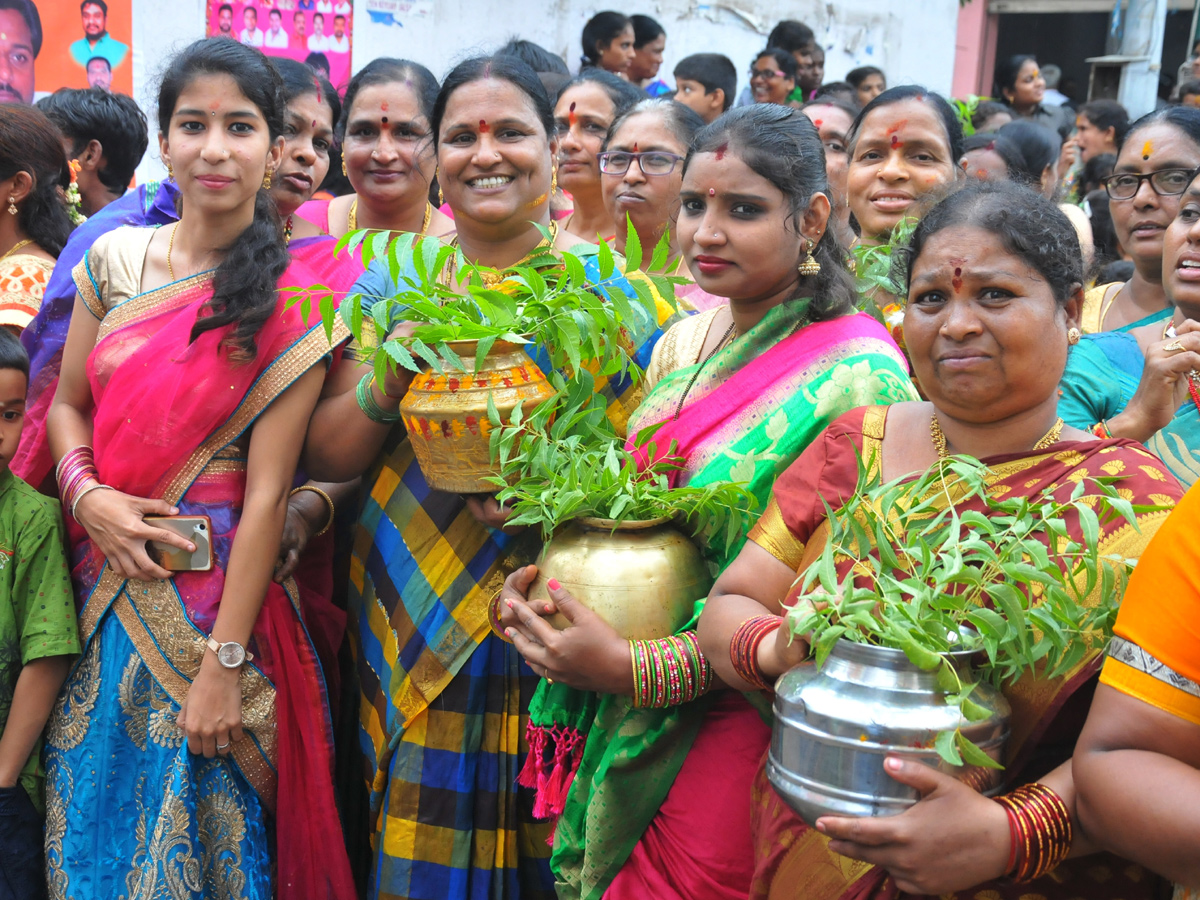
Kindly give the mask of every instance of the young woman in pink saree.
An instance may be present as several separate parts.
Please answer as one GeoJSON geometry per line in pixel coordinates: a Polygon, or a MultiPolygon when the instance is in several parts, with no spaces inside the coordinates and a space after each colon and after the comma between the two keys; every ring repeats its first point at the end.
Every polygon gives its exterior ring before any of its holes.
{"type": "Polygon", "coordinates": [[[159,229],[122,228],[102,237],[76,269],[77,300],[48,429],[72,538],[73,573],[87,645],[60,699],[49,730],[47,872],[52,897],[137,896],[350,899],[354,894],[331,787],[332,746],[319,665],[304,626],[294,583],[274,584],[272,576],[303,435],[322,384],[325,361],[344,335],[306,324],[279,289],[319,282],[317,271],[289,253],[267,188],[281,157],[284,102],[279,77],[261,53],[231,41],[212,40],[194,43],[171,62],[159,93],[161,157],[172,165],[184,201],[179,223],[159,229]],[[147,555],[148,539],[191,550],[192,542],[143,521],[145,515],[208,515],[213,560],[210,571],[168,573],[147,555]]]}

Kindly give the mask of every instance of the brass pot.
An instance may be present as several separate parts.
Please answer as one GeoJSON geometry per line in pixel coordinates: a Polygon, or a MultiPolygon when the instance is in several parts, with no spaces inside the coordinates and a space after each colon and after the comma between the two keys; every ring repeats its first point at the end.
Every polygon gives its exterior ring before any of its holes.
{"type": "MultiPolygon", "coordinates": [[[[692,617],[695,601],[706,596],[713,582],[699,549],[687,536],[664,519],[621,522],[586,517],[574,520],[555,534],[538,559],[538,575],[528,595],[531,601],[549,601],[548,579],[555,577],[576,599],[595,612],[627,640],[660,638],[674,633],[692,617]]],[[[549,621],[560,630],[570,623],[559,613],[549,621]]]]}
{"type": "Polygon", "coordinates": [[[428,485],[436,490],[458,493],[493,493],[497,488],[483,479],[498,474],[489,450],[489,438],[492,428],[487,415],[489,394],[505,422],[519,402],[527,412],[556,393],[541,370],[517,344],[496,341],[477,372],[474,365],[477,340],[447,342],[449,347],[462,358],[466,370],[446,369],[441,375],[429,369],[415,376],[399,408],[418,463],[428,485]]]}

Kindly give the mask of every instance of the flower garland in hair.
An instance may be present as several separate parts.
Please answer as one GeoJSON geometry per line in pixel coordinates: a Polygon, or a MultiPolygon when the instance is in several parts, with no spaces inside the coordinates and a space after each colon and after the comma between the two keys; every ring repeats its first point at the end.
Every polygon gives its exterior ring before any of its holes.
{"type": "Polygon", "coordinates": [[[88,218],[81,213],[81,196],[77,182],[77,175],[81,170],[82,166],[78,159],[74,159],[69,162],[70,176],[70,183],[64,194],[66,204],[69,217],[75,227],[83,224],[88,218]]]}

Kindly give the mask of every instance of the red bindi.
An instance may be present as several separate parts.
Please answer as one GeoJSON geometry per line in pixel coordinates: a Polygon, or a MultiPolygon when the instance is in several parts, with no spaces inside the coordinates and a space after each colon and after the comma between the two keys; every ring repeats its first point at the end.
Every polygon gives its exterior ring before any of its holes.
{"type": "Polygon", "coordinates": [[[708,193],[710,197],[715,197],[715,189],[711,188],[710,188],[708,193]]]}
{"type": "Polygon", "coordinates": [[[718,161],[722,160],[728,148],[728,143],[722,143],[715,151],[715,157],[718,161]]]}
{"type": "Polygon", "coordinates": [[[576,110],[576,103],[572,102],[569,107],[568,114],[568,124],[572,127],[576,125],[578,120],[575,110],[576,110]]]}
{"type": "Polygon", "coordinates": [[[491,129],[486,120],[481,119],[479,122],[479,130],[481,134],[485,134],[489,133],[491,129]]]}
{"type": "Polygon", "coordinates": [[[962,275],[962,271],[961,267],[956,267],[954,276],[952,279],[952,286],[956,293],[961,290],[963,283],[961,275],[962,275]]]}
{"type": "Polygon", "coordinates": [[[386,100],[381,102],[381,112],[385,113],[389,110],[389,105],[386,100]]]}
{"type": "Polygon", "coordinates": [[[635,154],[639,152],[638,147],[638,145],[635,141],[632,152],[635,154]]]}
{"type": "Polygon", "coordinates": [[[893,149],[900,147],[901,143],[898,137],[894,134],[892,134],[890,143],[893,149]]]}
{"type": "Polygon", "coordinates": [[[823,120],[817,119],[815,120],[814,121],[814,126],[818,128],[820,128],[823,124],[823,120]]]}

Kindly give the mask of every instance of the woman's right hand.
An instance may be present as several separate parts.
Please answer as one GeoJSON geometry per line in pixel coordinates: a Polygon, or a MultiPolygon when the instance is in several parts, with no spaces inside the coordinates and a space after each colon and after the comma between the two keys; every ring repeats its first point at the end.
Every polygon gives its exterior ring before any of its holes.
{"type": "MultiPolygon", "coordinates": [[[[535,580],[538,572],[537,566],[531,564],[517,569],[508,576],[501,590],[498,607],[499,619],[503,629],[520,628],[521,622],[515,609],[509,606],[506,600],[520,601],[528,604],[527,596],[529,589],[535,580]]],[[[550,616],[557,612],[557,606],[551,601],[535,609],[539,615],[550,616]]]]}
{"type": "Polygon", "coordinates": [[[164,500],[134,497],[115,490],[90,490],[77,504],[75,518],[104,555],[113,571],[120,577],[147,581],[169,579],[173,574],[150,560],[146,545],[150,540],[160,542],[194,553],[195,546],[180,535],[168,530],[151,526],[144,521],[145,516],[178,516],[178,509],[164,500]]]}
{"type": "Polygon", "coordinates": [[[1131,438],[1144,443],[1170,422],[1188,395],[1188,374],[1193,371],[1200,371],[1200,323],[1188,319],[1177,327],[1175,337],[1152,343],[1146,351],[1144,369],[1136,392],[1124,410],[1108,421],[1109,431],[1116,436],[1131,438]],[[1178,346],[1184,349],[1169,349],[1178,346]]]}
{"type": "Polygon", "coordinates": [[[1060,182],[1077,160],[1079,151],[1077,140],[1073,138],[1064,143],[1061,149],[1056,171],[1057,178],[1060,182]]]}
{"type": "MultiPolygon", "coordinates": [[[[382,386],[376,385],[380,391],[384,394],[386,399],[398,401],[407,393],[414,373],[399,366],[393,367],[389,366],[382,386]]],[[[411,337],[418,323],[403,321],[396,325],[388,335],[388,340],[404,340],[411,337]]]]}

